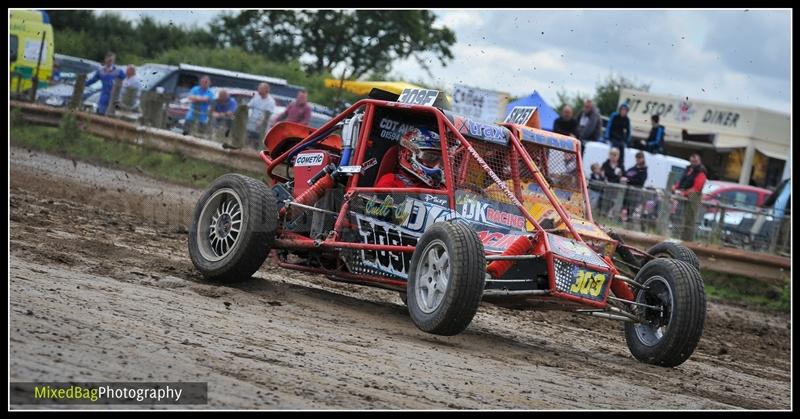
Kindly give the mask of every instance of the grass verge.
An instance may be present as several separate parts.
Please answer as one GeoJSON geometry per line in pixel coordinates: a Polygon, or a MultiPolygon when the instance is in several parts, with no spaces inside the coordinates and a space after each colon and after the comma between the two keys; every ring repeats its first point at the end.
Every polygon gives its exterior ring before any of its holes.
{"type": "Polygon", "coordinates": [[[737,275],[730,275],[701,269],[707,295],[712,298],[716,298],[727,301],[789,313],[791,304],[791,290],[788,282],[781,287],[737,275]]]}
{"type": "Polygon", "coordinates": [[[181,155],[157,151],[130,144],[105,139],[78,131],[65,119],[60,127],[53,127],[25,124],[11,124],[10,135],[10,143],[14,146],[31,149],[71,158],[95,164],[133,170],[144,175],[188,186],[202,188],[218,177],[226,173],[235,172],[258,179],[263,179],[263,173],[243,171],[181,155]]]}

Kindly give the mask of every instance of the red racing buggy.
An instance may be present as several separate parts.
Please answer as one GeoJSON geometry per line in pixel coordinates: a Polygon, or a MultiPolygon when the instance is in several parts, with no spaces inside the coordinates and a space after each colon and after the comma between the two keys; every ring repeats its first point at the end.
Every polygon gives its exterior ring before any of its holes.
{"type": "Polygon", "coordinates": [[[196,204],[188,239],[192,263],[207,279],[229,281],[251,277],[271,253],[278,267],[323,274],[331,280],[399,290],[415,325],[425,332],[443,335],[459,334],[469,325],[482,301],[511,308],[572,311],[622,321],[627,344],[635,358],[651,364],[675,367],[690,357],[702,335],[706,309],[705,291],[695,254],[680,244],[667,241],[644,251],[623,244],[619,237],[594,224],[581,162],[580,143],[574,139],[538,129],[538,115],[534,108],[515,108],[503,124],[483,123],[443,110],[436,90],[408,89],[398,96],[376,90],[317,130],[288,122],[275,125],[264,139],[266,150],[259,152],[271,184],[232,173],[214,180],[196,204]]]}

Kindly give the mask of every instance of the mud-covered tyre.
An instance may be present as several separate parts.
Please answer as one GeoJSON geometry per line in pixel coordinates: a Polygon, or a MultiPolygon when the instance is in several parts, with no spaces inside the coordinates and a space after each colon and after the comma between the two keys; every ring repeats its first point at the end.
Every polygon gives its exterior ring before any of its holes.
{"type": "Polygon", "coordinates": [[[690,249],[679,243],[664,241],[653,246],[647,250],[647,253],[656,257],[657,258],[668,258],[680,260],[689,264],[699,271],[700,267],[699,261],[695,253],[690,249]]]}
{"type": "Polygon", "coordinates": [[[663,311],[656,310],[639,306],[635,308],[647,321],[643,323],[625,323],[624,329],[626,341],[633,356],[643,362],[668,367],[673,367],[679,365],[688,359],[695,349],[702,335],[706,314],[706,299],[703,282],[697,269],[686,263],[676,259],[658,258],[645,263],[634,280],[648,288],[639,288],[635,290],[636,302],[649,305],[662,307],[663,311]]]}
{"type": "Polygon", "coordinates": [[[201,196],[194,209],[192,223],[189,230],[188,244],[190,257],[194,265],[206,279],[222,282],[230,282],[248,279],[258,270],[265,260],[274,241],[277,221],[276,199],[273,193],[264,183],[248,177],[236,174],[226,174],[216,179],[201,196]]]}
{"type": "Polygon", "coordinates": [[[426,332],[439,335],[454,335],[463,331],[470,323],[478,309],[484,288],[486,263],[483,245],[475,231],[463,224],[451,222],[440,222],[432,225],[419,240],[411,260],[407,292],[407,304],[412,321],[420,329],[426,332]]]}

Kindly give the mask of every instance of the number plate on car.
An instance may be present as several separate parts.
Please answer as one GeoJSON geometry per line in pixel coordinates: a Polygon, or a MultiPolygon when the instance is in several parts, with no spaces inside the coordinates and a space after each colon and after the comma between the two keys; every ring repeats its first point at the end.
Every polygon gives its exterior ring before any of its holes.
{"type": "Polygon", "coordinates": [[[601,301],[605,298],[605,293],[609,280],[610,275],[607,273],[593,271],[556,259],[554,261],[556,285],[556,289],[561,292],[567,293],[584,298],[601,301]]]}

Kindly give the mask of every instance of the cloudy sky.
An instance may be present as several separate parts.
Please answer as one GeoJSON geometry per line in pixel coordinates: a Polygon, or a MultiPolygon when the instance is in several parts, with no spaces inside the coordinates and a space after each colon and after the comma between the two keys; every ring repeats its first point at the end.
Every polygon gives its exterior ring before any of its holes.
{"type": "MultiPolygon", "coordinates": [[[[762,107],[790,113],[791,14],[785,10],[663,10],[436,10],[440,22],[456,32],[457,44],[452,47],[455,59],[444,68],[432,60],[432,77],[426,74],[413,59],[395,63],[393,74],[407,79],[425,81],[450,88],[457,83],[502,91],[518,96],[537,90],[554,106],[558,91],[593,93],[596,84],[612,72],[651,85],[650,92],[762,107]]],[[[183,25],[207,25],[218,11],[151,11],[117,11],[133,21],[141,14],[183,25]]]]}

